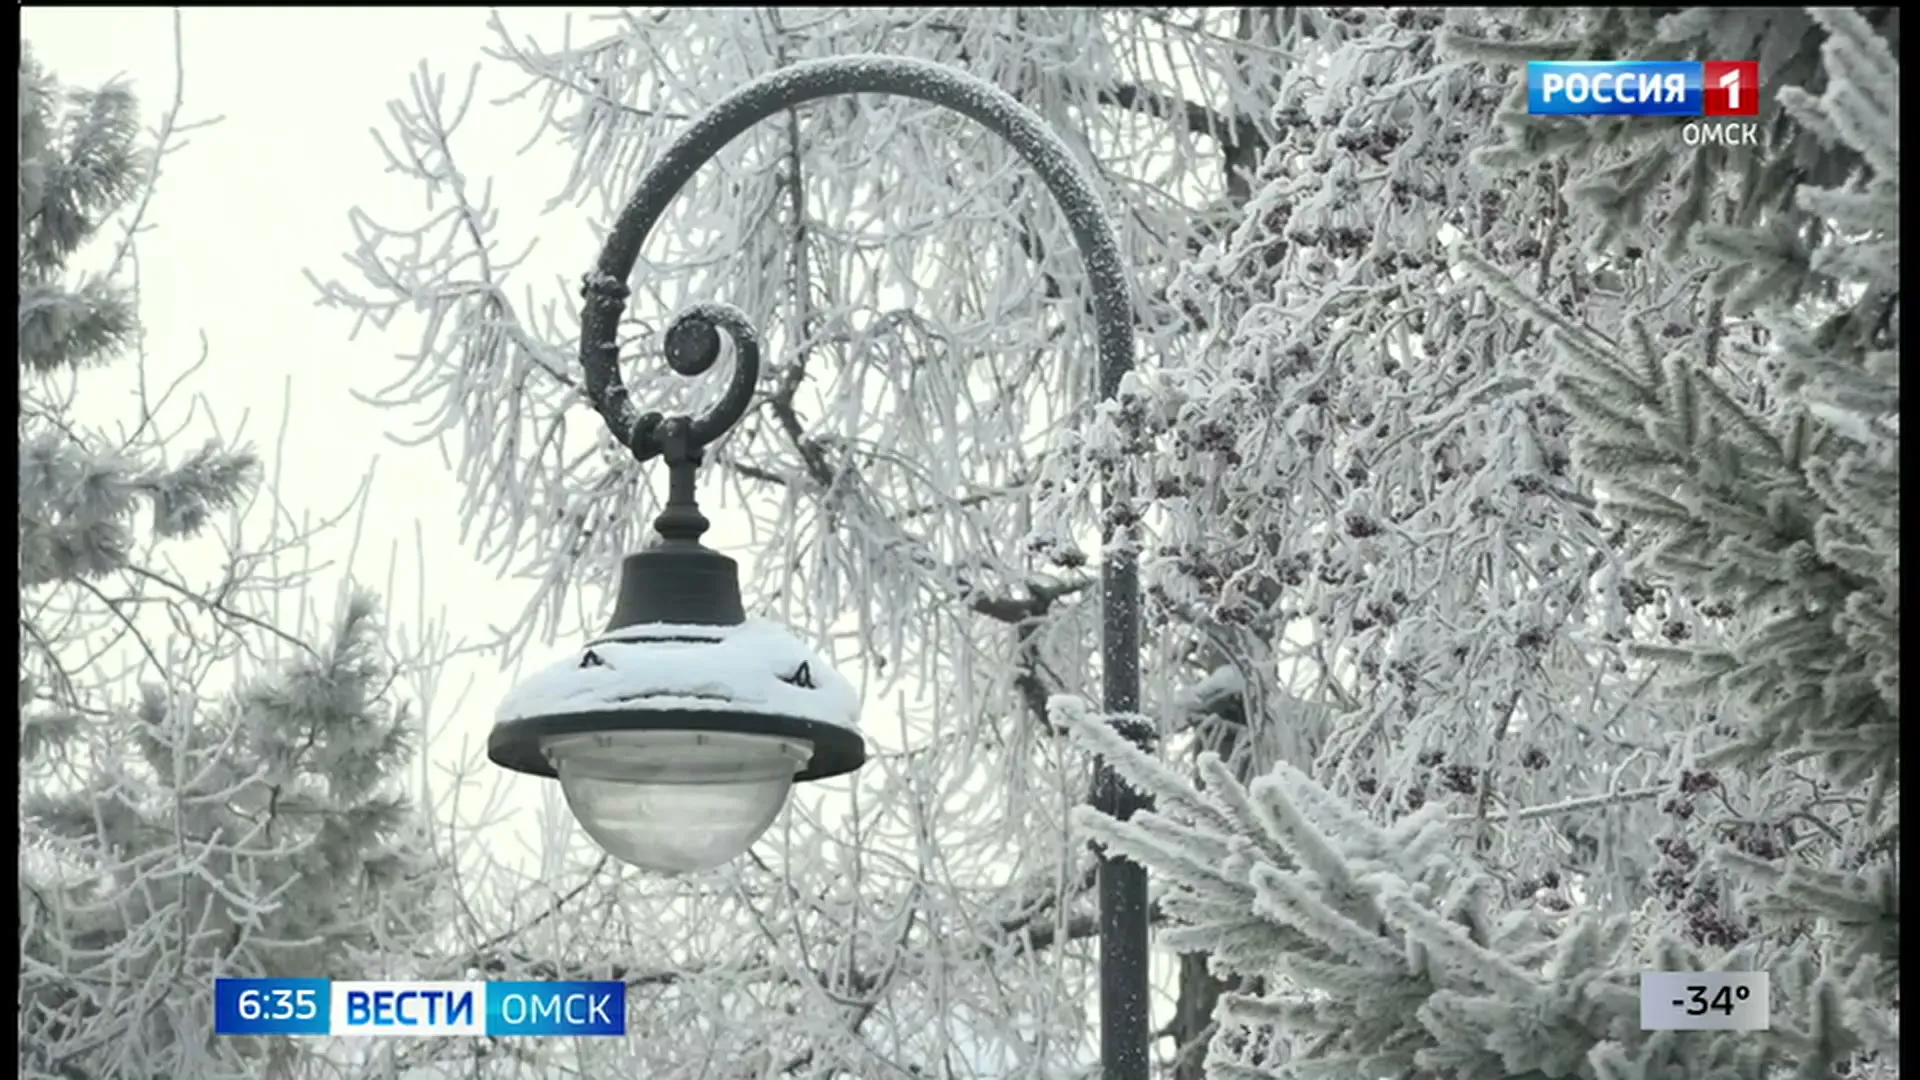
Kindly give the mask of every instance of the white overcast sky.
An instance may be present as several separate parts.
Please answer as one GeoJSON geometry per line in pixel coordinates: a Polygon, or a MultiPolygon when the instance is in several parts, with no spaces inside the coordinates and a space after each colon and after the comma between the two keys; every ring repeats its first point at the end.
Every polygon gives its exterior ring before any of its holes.
{"type": "MultiPolygon", "coordinates": [[[[141,247],[143,315],[156,379],[192,364],[207,341],[207,363],[190,385],[227,432],[247,415],[246,429],[281,475],[278,496],[294,510],[329,516],[345,506],[379,459],[355,571],[371,585],[385,586],[390,551],[400,546],[399,595],[387,598],[397,619],[413,618],[417,583],[430,616],[443,609],[456,627],[507,623],[519,612],[529,593],[476,563],[457,534],[457,484],[435,450],[398,447],[389,438],[413,418],[354,400],[392,381],[408,331],[347,337],[352,324],[342,312],[319,308],[302,270],[353,280],[340,255],[353,242],[346,215],[357,204],[384,221],[417,218],[424,195],[401,178],[388,175],[370,131],[386,125],[386,102],[407,95],[408,77],[424,63],[457,87],[491,41],[486,8],[190,8],[183,13],[186,120],[223,117],[168,160],[141,247]],[[273,445],[290,379],[293,409],[282,452],[273,445]],[[413,573],[415,527],[422,529],[429,564],[424,577],[413,573]]],[[[26,8],[22,30],[41,62],[66,84],[87,87],[124,77],[140,98],[144,121],[156,125],[173,97],[176,70],[171,9],[26,8]]],[[[530,231],[568,164],[566,151],[540,144],[521,157],[535,116],[482,104],[519,86],[500,65],[485,63],[478,102],[459,144],[465,167],[494,174],[509,247],[530,231]]],[[[430,752],[441,763],[478,762],[495,707],[513,675],[476,661],[450,671],[447,690],[466,688],[465,705],[456,711],[443,692],[430,752]]],[[[594,239],[577,215],[542,235],[533,266],[556,277],[575,277],[591,263],[594,239]]],[[[505,13],[515,32],[556,41],[565,14],[549,9],[505,13]]],[[[123,396],[127,371],[116,365],[83,385],[83,398],[123,396]]],[[[534,807],[556,786],[514,777],[503,792],[516,806],[534,807]]],[[[343,529],[321,555],[344,563],[348,533],[343,529]]],[[[553,643],[527,660],[544,663],[553,643]]]]}
{"type": "MultiPolygon", "coordinates": [[[[358,549],[346,527],[315,544],[315,563],[352,564],[355,578],[382,590],[394,622],[439,618],[478,637],[519,617],[532,590],[475,561],[459,534],[460,487],[438,449],[397,445],[421,414],[377,408],[354,397],[382,390],[405,369],[395,354],[417,344],[417,326],[369,327],[354,340],[350,315],[320,306],[304,271],[354,284],[358,274],[342,257],[354,240],[347,213],[357,206],[377,221],[403,223],[421,219],[426,197],[417,184],[391,174],[371,132],[390,129],[388,102],[409,97],[409,78],[424,68],[445,79],[455,100],[477,66],[481,72],[472,110],[454,140],[463,170],[493,180],[501,244],[515,252],[536,241],[520,280],[575,281],[592,264],[601,238],[577,208],[542,213],[573,164],[571,152],[544,139],[528,145],[541,117],[532,104],[491,105],[525,85],[511,69],[484,54],[496,42],[487,8],[191,8],[180,13],[183,49],[176,64],[173,8],[24,8],[23,33],[41,63],[66,85],[94,88],[118,77],[132,86],[148,126],[159,124],[184,70],[183,123],[217,119],[167,158],[139,250],[150,385],[163,383],[207,356],[189,384],[224,435],[239,426],[263,453],[279,499],[295,516],[336,517],[373,474],[358,549]],[[289,392],[293,403],[282,443],[280,429],[289,392]],[[417,574],[416,533],[427,564],[417,574]]],[[[449,776],[465,776],[457,819],[493,822],[475,839],[503,861],[551,873],[563,852],[557,834],[585,845],[553,783],[507,773],[485,762],[484,744],[497,705],[519,673],[493,657],[450,664],[429,712],[425,770],[445,827],[449,776]]],[[[571,21],[575,41],[595,33],[592,21],[613,9],[501,9],[501,17],[517,40],[557,45],[571,21]]],[[[108,424],[129,414],[133,389],[128,364],[115,364],[80,384],[82,413],[108,424]]],[[[711,542],[750,564],[749,536],[739,509],[710,505],[711,542]]],[[[865,727],[884,744],[899,725],[889,711],[868,703],[865,727]]],[[[540,644],[521,660],[530,671],[575,644],[565,640],[540,644]]],[[[213,430],[197,424],[190,440],[213,430]]]]}

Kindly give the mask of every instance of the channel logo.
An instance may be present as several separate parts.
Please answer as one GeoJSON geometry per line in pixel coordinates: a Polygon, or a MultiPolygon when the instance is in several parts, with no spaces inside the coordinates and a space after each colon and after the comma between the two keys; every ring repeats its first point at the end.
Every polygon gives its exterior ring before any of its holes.
{"type": "Polygon", "coordinates": [[[1532,61],[1527,64],[1528,112],[1533,115],[1604,116],[1751,117],[1759,115],[1759,71],[1757,61],[1608,61],[1574,62],[1532,61]]]}
{"type": "Polygon", "coordinates": [[[334,981],[323,979],[217,979],[215,986],[215,1035],[432,1036],[598,1036],[626,1034],[626,984],[619,981],[498,981],[494,982],[334,981]]]}
{"type": "Polygon", "coordinates": [[[330,1035],[486,1035],[483,1024],[489,984],[481,982],[336,981],[329,986],[332,1002],[330,1035]]]}

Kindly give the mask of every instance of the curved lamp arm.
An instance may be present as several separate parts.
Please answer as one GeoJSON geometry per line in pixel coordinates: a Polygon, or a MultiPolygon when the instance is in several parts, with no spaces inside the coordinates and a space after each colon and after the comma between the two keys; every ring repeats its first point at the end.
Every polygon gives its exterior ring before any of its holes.
{"type": "MultiPolygon", "coordinates": [[[[941,65],[910,58],[859,56],[795,64],[755,80],[716,104],[680,134],[648,171],[618,217],[583,290],[581,353],[588,399],[622,443],[643,460],[661,453],[658,415],[637,412],[617,368],[617,327],[629,294],[626,285],[644,243],[680,189],[735,137],[764,119],[795,106],[821,98],[858,93],[890,94],[923,100],[965,115],[1007,140],[1037,172],[1064,212],[1091,281],[1097,330],[1100,396],[1112,397],[1135,360],[1130,291],[1121,253],[1089,172],[1033,112],[997,86],[941,65]]],[[[696,375],[709,369],[720,353],[716,327],[726,331],[738,350],[733,378],[723,399],[691,424],[690,436],[696,450],[718,438],[745,413],[758,372],[758,338],[745,318],[729,306],[708,304],[680,313],[669,328],[666,345],[668,362],[679,374],[696,375]]]]}
{"type": "MultiPolygon", "coordinates": [[[[1092,176],[1033,111],[988,82],[937,64],[909,58],[859,56],[795,64],[750,82],[696,119],[651,166],[620,213],[583,290],[581,353],[588,399],[616,435],[641,461],[662,454],[670,467],[670,497],[656,528],[663,537],[695,539],[708,524],[693,505],[693,473],[703,449],[744,416],[758,377],[759,338],[744,314],[725,304],[701,304],[676,315],[665,338],[668,365],[683,376],[704,373],[718,359],[722,330],[737,348],[733,374],[724,398],[697,419],[637,412],[618,371],[617,327],[630,291],[626,286],[643,244],[678,191],[737,135],[776,113],[820,98],[859,93],[890,94],[923,100],[966,116],[1008,141],[1036,171],[1064,212],[1090,278],[1097,329],[1099,398],[1112,399],[1135,361],[1131,296],[1121,253],[1092,176]]],[[[1149,1040],[1148,916],[1145,869],[1102,853],[1099,865],[1101,965],[1101,1054],[1105,1080],[1147,1080],[1149,1040]]],[[[1104,711],[1117,719],[1139,710],[1139,614],[1136,560],[1130,546],[1109,544],[1102,562],[1102,674],[1104,711]]],[[[1094,802],[1103,812],[1125,819],[1149,803],[1102,760],[1095,777],[1094,802]]],[[[1108,514],[1126,496],[1124,478],[1113,477],[1101,497],[1108,514]]]]}

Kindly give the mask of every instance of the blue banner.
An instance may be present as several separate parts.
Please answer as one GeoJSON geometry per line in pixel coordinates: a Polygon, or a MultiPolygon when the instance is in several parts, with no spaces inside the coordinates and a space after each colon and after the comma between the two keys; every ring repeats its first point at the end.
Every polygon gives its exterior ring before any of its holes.
{"type": "Polygon", "coordinates": [[[296,978],[262,979],[217,979],[215,985],[215,1035],[328,1035],[331,1029],[331,1001],[327,979],[296,978]]]}
{"type": "Polygon", "coordinates": [[[1528,113],[1535,115],[1593,116],[1600,115],[1700,117],[1706,113],[1704,64],[1690,61],[1630,61],[1562,62],[1534,61],[1527,64],[1528,113]]]}
{"type": "Polygon", "coordinates": [[[486,1034],[495,1036],[518,1035],[622,1035],[626,1034],[625,982],[565,982],[487,982],[486,1034]]]}
{"type": "Polygon", "coordinates": [[[509,981],[489,982],[355,981],[316,979],[216,979],[215,1035],[362,1036],[605,1036],[626,1034],[626,983],[618,981],[509,981]]]}

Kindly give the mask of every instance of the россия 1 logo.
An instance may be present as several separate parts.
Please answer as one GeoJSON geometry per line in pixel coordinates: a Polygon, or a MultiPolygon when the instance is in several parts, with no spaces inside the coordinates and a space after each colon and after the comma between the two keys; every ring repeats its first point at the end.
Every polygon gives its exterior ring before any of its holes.
{"type": "Polygon", "coordinates": [[[1759,112],[1759,74],[1757,61],[1608,61],[1574,62],[1532,61],[1527,66],[1528,113],[1535,115],[1592,116],[1756,117],[1759,112]]]}

